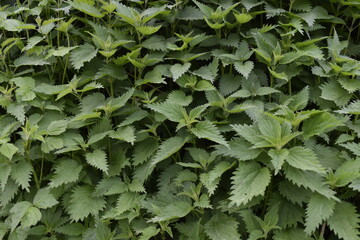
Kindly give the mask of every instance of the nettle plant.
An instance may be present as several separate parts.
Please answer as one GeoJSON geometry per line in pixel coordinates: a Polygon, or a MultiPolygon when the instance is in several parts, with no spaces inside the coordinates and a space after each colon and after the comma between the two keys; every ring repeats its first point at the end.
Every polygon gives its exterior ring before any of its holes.
{"type": "Polygon", "coordinates": [[[237,2],[230,0],[193,1],[35,0],[20,1],[4,0],[0,7],[0,238],[13,240],[30,239],[95,239],[100,240],[123,239],[177,239],[208,240],[270,239],[281,240],[334,239],[359,240],[360,143],[360,93],[360,30],[360,6],[357,0],[310,1],[306,0],[244,0],[237,2]]]}

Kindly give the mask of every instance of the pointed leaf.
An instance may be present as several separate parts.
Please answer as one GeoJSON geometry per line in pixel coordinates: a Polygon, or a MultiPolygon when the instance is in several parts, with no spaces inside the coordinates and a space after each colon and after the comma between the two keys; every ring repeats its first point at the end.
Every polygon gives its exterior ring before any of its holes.
{"type": "Polygon", "coordinates": [[[86,153],[85,157],[87,162],[92,166],[97,168],[106,173],[107,173],[108,169],[108,166],[106,154],[103,150],[97,149],[90,153],[86,153]]]}

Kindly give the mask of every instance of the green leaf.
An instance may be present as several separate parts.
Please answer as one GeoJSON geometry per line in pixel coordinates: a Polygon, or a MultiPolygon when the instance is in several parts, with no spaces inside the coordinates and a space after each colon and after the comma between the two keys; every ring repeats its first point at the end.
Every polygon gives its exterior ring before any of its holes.
{"type": "Polygon", "coordinates": [[[17,193],[19,189],[19,187],[15,182],[14,180],[10,179],[8,179],[8,180],[0,195],[0,203],[2,207],[6,206],[15,196],[17,193]]]}
{"type": "Polygon", "coordinates": [[[274,236],[274,240],[290,240],[288,239],[295,240],[312,240],[314,239],[310,237],[306,235],[306,234],[302,229],[298,228],[289,228],[289,229],[278,231],[275,232],[274,236]]]}
{"type": "Polygon", "coordinates": [[[254,63],[251,61],[242,62],[240,61],[236,61],[234,64],[236,71],[243,75],[246,79],[250,76],[249,75],[253,69],[254,67],[254,63]]]}
{"type": "Polygon", "coordinates": [[[22,227],[30,227],[36,224],[41,218],[41,214],[40,210],[35,207],[30,203],[25,201],[22,201],[17,203],[10,209],[11,217],[11,231],[15,231],[14,230],[20,222],[22,227]]]}
{"type": "Polygon", "coordinates": [[[155,27],[151,26],[140,26],[136,28],[142,35],[151,35],[157,32],[161,27],[161,25],[155,27]]]}
{"type": "Polygon", "coordinates": [[[135,136],[135,129],[131,126],[122,126],[124,127],[120,127],[115,131],[111,131],[108,136],[114,139],[122,140],[126,142],[130,143],[133,145],[135,141],[136,137],[135,136]]]}
{"type": "Polygon", "coordinates": [[[73,1],[69,1],[69,4],[74,8],[91,16],[97,18],[102,18],[104,15],[98,9],[91,5],[86,3],[87,2],[79,0],[75,0],[73,1]]]}
{"type": "Polygon", "coordinates": [[[271,176],[269,169],[265,167],[262,168],[258,163],[252,162],[247,163],[239,162],[239,166],[232,177],[231,195],[230,199],[232,204],[236,204],[237,206],[248,203],[252,198],[260,195],[264,195],[267,186],[270,182],[271,176]]]}
{"type": "Polygon", "coordinates": [[[208,6],[201,3],[195,0],[192,1],[197,5],[197,6],[200,10],[204,16],[209,17],[210,17],[213,11],[213,9],[208,6]]]}
{"type": "Polygon", "coordinates": [[[30,182],[33,169],[32,165],[27,161],[25,160],[24,160],[17,162],[18,163],[12,165],[11,176],[12,179],[19,185],[24,189],[29,192],[30,182]]]}
{"type": "Polygon", "coordinates": [[[85,156],[87,163],[94,167],[95,167],[107,174],[108,170],[108,166],[106,154],[103,150],[97,149],[90,153],[86,153],[85,156]]]}
{"type": "Polygon", "coordinates": [[[228,142],[229,146],[229,148],[223,145],[216,145],[214,146],[216,150],[213,152],[216,154],[231,157],[233,157],[241,161],[244,161],[254,159],[261,153],[261,149],[256,149],[252,148],[252,145],[241,138],[234,138],[233,140],[228,142]]]}
{"type": "Polygon", "coordinates": [[[51,64],[42,57],[43,56],[33,55],[24,55],[18,58],[14,61],[14,65],[15,67],[26,66],[40,66],[47,65],[51,64]]]}
{"type": "Polygon", "coordinates": [[[196,124],[195,128],[192,128],[191,131],[193,134],[199,138],[204,138],[215,142],[223,145],[227,147],[229,147],[228,143],[226,141],[218,129],[214,124],[209,121],[203,121],[196,124]]]}
{"type": "Polygon", "coordinates": [[[183,20],[198,20],[203,19],[202,14],[202,12],[197,8],[193,6],[187,6],[180,10],[179,11],[177,18],[183,20]]]}
{"type": "Polygon", "coordinates": [[[238,227],[238,221],[230,217],[223,213],[217,213],[204,225],[205,232],[210,239],[213,240],[240,240],[241,238],[240,234],[239,234],[237,229],[238,227]]]}
{"type": "Polygon", "coordinates": [[[152,139],[148,138],[138,143],[137,144],[134,148],[133,157],[133,164],[136,166],[143,163],[149,159],[155,152],[158,148],[158,144],[157,141],[153,141],[152,139]]]}
{"type": "Polygon", "coordinates": [[[192,72],[193,74],[202,78],[203,79],[208,80],[213,83],[215,80],[217,76],[219,60],[215,58],[209,65],[200,67],[200,68],[192,72]]]}
{"type": "Polygon", "coordinates": [[[271,162],[275,170],[275,175],[280,171],[282,166],[285,161],[285,159],[288,159],[289,151],[286,149],[274,150],[276,149],[270,149],[268,152],[268,154],[271,158],[271,162]]]}
{"type": "Polygon", "coordinates": [[[315,115],[308,119],[304,121],[302,129],[304,138],[306,139],[316,135],[320,135],[321,134],[329,131],[337,127],[342,125],[341,121],[336,118],[335,116],[330,113],[326,112],[324,112],[315,115]]]}
{"type": "Polygon", "coordinates": [[[336,204],[333,214],[329,218],[327,222],[332,230],[341,238],[345,240],[356,240],[360,239],[359,235],[360,233],[358,229],[360,221],[359,216],[356,210],[356,207],[351,204],[347,202],[342,201],[342,202],[336,204]]]}
{"type": "Polygon", "coordinates": [[[179,78],[190,69],[191,63],[187,62],[182,65],[180,64],[175,64],[170,67],[170,71],[172,75],[174,81],[175,81],[179,78]]]}
{"type": "Polygon", "coordinates": [[[268,95],[270,94],[279,92],[279,91],[273,88],[267,87],[261,87],[257,89],[253,95],[264,96],[264,95],[268,95]]]}
{"type": "Polygon", "coordinates": [[[95,189],[94,195],[97,196],[105,196],[119,194],[124,192],[128,190],[128,186],[117,177],[114,177],[110,178],[103,178],[97,185],[95,189]]]}
{"type": "Polygon", "coordinates": [[[8,181],[9,175],[10,177],[11,169],[11,163],[9,162],[0,162],[0,186],[2,191],[5,191],[5,188],[8,181]]]}
{"type": "Polygon", "coordinates": [[[186,110],[181,106],[180,105],[168,102],[164,102],[162,103],[158,103],[150,104],[146,105],[151,109],[164,115],[165,115],[168,120],[175,122],[180,122],[184,119],[187,114],[186,115],[186,110]]]}
{"type": "Polygon", "coordinates": [[[34,198],[33,202],[34,206],[35,206],[41,209],[51,208],[52,207],[59,203],[55,198],[50,192],[50,189],[45,188],[41,188],[43,189],[38,190],[34,198]]]}
{"type": "Polygon", "coordinates": [[[59,121],[54,121],[50,123],[47,129],[47,133],[50,135],[59,135],[66,131],[67,125],[68,122],[65,120],[57,120],[59,121]]]}
{"type": "Polygon", "coordinates": [[[294,95],[293,94],[293,98],[289,106],[293,111],[298,111],[303,109],[307,106],[309,99],[309,87],[307,86],[298,93],[294,95]]]}
{"type": "Polygon", "coordinates": [[[136,193],[130,192],[126,192],[121,194],[117,201],[116,212],[117,214],[121,214],[135,207],[140,199],[139,195],[136,193]]]}
{"type": "Polygon", "coordinates": [[[360,156],[360,145],[359,143],[349,142],[351,143],[339,144],[343,147],[344,147],[349,150],[354,154],[357,156],[360,156]]]}
{"type": "Polygon", "coordinates": [[[57,162],[54,168],[55,171],[53,176],[50,178],[50,182],[49,185],[51,188],[55,188],[67,183],[74,182],[78,180],[80,172],[81,172],[82,168],[82,166],[78,164],[78,162],[74,160],[68,159],[64,159],[57,161],[57,162]]]}
{"type": "Polygon", "coordinates": [[[340,110],[336,111],[337,112],[345,114],[358,114],[356,115],[360,114],[360,101],[355,101],[349,104],[349,105],[345,107],[340,110]]]}
{"type": "Polygon", "coordinates": [[[72,50],[76,48],[77,48],[77,46],[71,47],[67,47],[61,46],[56,49],[50,49],[46,57],[44,58],[46,59],[52,56],[62,57],[66,55],[72,50]]]}
{"type": "Polygon", "coordinates": [[[135,26],[135,25],[139,24],[140,16],[140,15],[135,9],[122,4],[123,3],[114,2],[116,5],[116,14],[118,15],[125,21],[131,25],[135,26]]]}
{"type": "Polygon", "coordinates": [[[298,146],[290,149],[289,150],[288,156],[286,157],[286,161],[292,166],[299,169],[305,170],[309,170],[321,173],[325,173],[325,169],[321,166],[314,152],[312,150],[302,147],[298,146]]]}
{"type": "Polygon", "coordinates": [[[84,231],[84,226],[80,223],[74,222],[76,223],[71,223],[57,227],[55,230],[56,232],[69,236],[77,236],[81,235],[84,231]]]}
{"type": "Polygon", "coordinates": [[[332,199],[329,199],[321,195],[314,193],[311,197],[307,206],[306,213],[305,232],[310,235],[311,235],[321,223],[329,218],[333,213],[335,206],[336,202],[332,199]]]}
{"type": "Polygon", "coordinates": [[[11,160],[14,154],[19,150],[14,144],[10,143],[3,143],[0,148],[0,153],[6,157],[10,160],[11,160]]]}
{"type": "Polygon", "coordinates": [[[151,164],[154,165],[164,160],[169,157],[173,154],[180,150],[187,141],[188,139],[183,137],[177,136],[166,139],[165,141],[162,142],[162,143],[154,156],[151,161],[151,164]]]}
{"type": "Polygon", "coordinates": [[[310,171],[306,171],[295,168],[289,166],[285,166],[284,170],[285,172],[285,177],[294,184],[298,186],[302,186],[314,192],[317,192],[324,196],[328,198],[331,198],[336,200],[338,199],[334,196],[335,192],[330,189],[328,185],[326,185],[323,177],[317,173],[315,172],[310,171]]]}
{"type": "Polygon", "coordinates": [[[179,105],[182,106],[187,106],[191,103],[193,99],[191,95],[187,96],[186,95],[183,91],[177,90],[170,92],[167,98],[166,102],[179,105]]]}
{"type": "Polygon", "coordinates": [[[80,46],[71,52],[70,57],[70,61],[73,67],[77,70],[78,70],[82,67],[83,67],[85,62],[89,62],[91,60],[96,56],[97,52],[97,50],[94,46],[87,43],[85,44],[80,46]]]}
{"type": "Polygon", "coordinates": [[[335,81],[331,81],[321,85],[320,88],[322,92],[321,94],[321,98],[334,102],[337,106],[342,107],[346,105],[350,100],[351,98],[351,94],[350,94],[344,89],[335,81]]]}
{"type": "Polygon", "coordinates": [[[159,208],[160,212],[154,217],[149,220],[151,222],[162,222],[184,217],[189,214],[192,210],[193,209],[192,205],[188,202],[180,201],[175,201],[164,207],[160,209],[159,208]]]}
{"type": "Polygon", "coordinates": [[[12,103],[7,106],[7,112],[16,118],[19,122],[23,124],[25,121],[26,116],[25,115],[26,111],[25,110],[25,105],[23,104],[18,104],[12,103]]]}
{"type": "Polygon", "coordinates": [[[16,89],[16,97],[22,100],[23,101],[30,101],[36,98],[36,94],[32,91],[35,87],[35,79],[34,79],[30,77],[18,77],[16,78],[11,79],[12,83],[13,81],[17,87],[19,87],[20,88],[16,89]]]}
{"type": "Polygon", "coordinates": [[[145,48],[152,50],[155,50],[166,51],[166,45],[165,38],[162,36],[155,35],[142,42],[142,46],[145,48]]]}
{"type": "Polygon", "coordinates": [[[208,190],[210,196],[213,194],[217,187],[219,183],[221,175],[226,171],[232,167],[232,166],[233,165],[228,162],[223,161],[223,162],[218,163],[213,169],[205,173],[203,173],[200,175],[200,179],[201,181],[208,190]]]}
{"type": "Polygon", "coordinates": [[[330,177],[329,177],[331,185],[338,187],[342,187],[347,185],[353,181],[360,177],[360,158],[358,158],[354,160],[348,160],[343,163],[336,170],[334,175],[330,177]]]}
{"type": "Polygon", "coordinates": [[[83,220],[85,218],[90,215],[98,215],[99,211],[103,210],[106,203],[104,199],[100,197],[93,196],[93,190],[91,186],[88,185],[84,186],[79,186],[75,188],[72,192],[67,210],[69,214],[71,219],[75,221],[83,220]]]}

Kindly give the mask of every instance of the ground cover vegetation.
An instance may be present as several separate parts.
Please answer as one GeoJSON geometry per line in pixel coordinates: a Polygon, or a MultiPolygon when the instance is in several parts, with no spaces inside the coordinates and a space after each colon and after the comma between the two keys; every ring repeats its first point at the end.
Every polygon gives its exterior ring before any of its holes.
{"type": "Polygon", "coordinates": [[[359,240],[360,166],[360,91],[359,32],[360,2],[355,0],[240,0],[111,1],[105,0],[30,0],[24,1],[2,0],[0,11],[0,238],[13,240],[32,239],[95,239],[100,240],[123,239],[174,239],[211,240],[268,239],[283,240],[334,239],[359,240]]]}

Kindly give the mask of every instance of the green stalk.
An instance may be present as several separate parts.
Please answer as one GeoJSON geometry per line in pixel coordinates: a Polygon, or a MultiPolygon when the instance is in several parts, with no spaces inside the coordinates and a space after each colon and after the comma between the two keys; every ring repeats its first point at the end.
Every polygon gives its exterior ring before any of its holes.
{"type": "MultiPolygon", "coordinates": [[[[68,54],[65,61],[64,72],[63,70],[62,84],[64,84],[65,80],[65,76],[67,76],[67,69],[69,60],[69,56],[68,54]]],[[[66,31],[67,43],[68,47],[70,47],[70,41],[68,33],[66,31]]]]}

